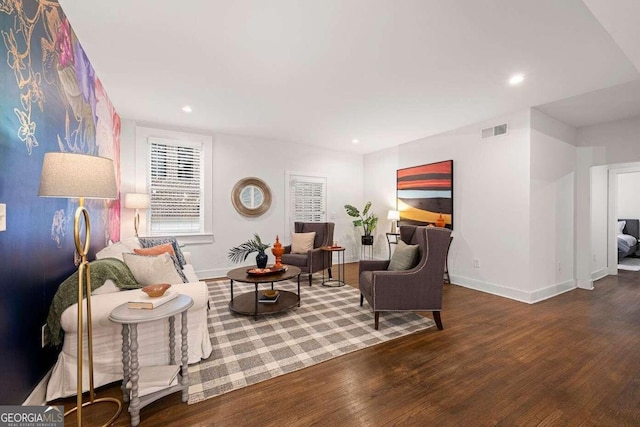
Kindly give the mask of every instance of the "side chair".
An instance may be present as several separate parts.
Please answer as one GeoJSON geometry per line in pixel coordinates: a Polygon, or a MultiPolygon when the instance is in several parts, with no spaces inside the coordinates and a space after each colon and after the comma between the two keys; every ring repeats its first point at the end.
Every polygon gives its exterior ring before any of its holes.
{"type": "Polygon", "coordinates": [[[415,266],[407,270],[395,271],[386,271],[391,261],[387,260],[360,260],[359,265],[359,287],[361,295],[359,303],[362,307],[365,298],[374,312],[374,328],[378,329],[380,312],[387,311],[431,311],[435,322],[439,330],[443,329],[440,313],[442,309],[442,298],[445,261],[450,240],[451,231],[447,228],[415,226],[401,226],[400,231],[400,240],[409,245],[418,245],[419,255],[419,260],[415,266]]]}

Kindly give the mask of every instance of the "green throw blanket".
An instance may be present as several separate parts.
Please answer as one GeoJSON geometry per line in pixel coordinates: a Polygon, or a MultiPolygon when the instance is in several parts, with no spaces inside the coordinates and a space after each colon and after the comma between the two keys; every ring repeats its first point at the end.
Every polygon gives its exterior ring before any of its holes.
{"type": "MultiPolygon", "coordinates": [[[[61,344],[63,339],[63,332],[60,325],[61,317],[62,313],[69,307],[78,302],[78,297],[79,275],[77,270],[60,285],[52,301],[47,319],[46,331],[49,339],[47,344],[54,346],[61,344]]],[[[95,290],[104,284],[106,280],[110,279],[115,283],[117,287],[124,290],[141,288],[142,286],[136,282],[135,278],[125,263],[115,258],[106,258],[90,262],[91,286],[91,291],[95,290]]]]}

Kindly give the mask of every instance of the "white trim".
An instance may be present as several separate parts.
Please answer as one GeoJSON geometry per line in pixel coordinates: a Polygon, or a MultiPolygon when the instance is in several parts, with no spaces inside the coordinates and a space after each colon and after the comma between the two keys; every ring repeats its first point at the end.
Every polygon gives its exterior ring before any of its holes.
{"type": "Polygon", "coordinates": [[[600,269],[591,273],[591,290],[593,287],[592,281],[596,281],[605,277],[608,275],[608,267],[604,267],[600,269]]]}
{"type": "MultiPolygon", "coordinates": [[[[203,237],[197,242],[213,240],[213,215],[213,137],[209,135],[174,131],[164,129],[141,126],[135,126],[135,146],[134,157],[145,161],[136,161],[134,165],[135,185],[136,192],[147,192],[147,183],[148,161],[147,144],[149,139],[176,141],[187,144],[202,144],[202,160],[204,164],[203,176],[204,184],[201,204],[204,210],[204,222],[202,226],[202,233],[196,234],[174,234],[178,236],[184,236],[187,244],[196,236],[203,237]]],[[[141,215],[140,235],[149,235],[147,211],[141,215]]]]}
{"type": "Polygon", "coordinates": [[[285,170],[285,222],[284,226],[285,232],[285,239],[282,240],[284,244],[290,244],[290,237],[293,232],[293,222],[291,215],[291,197],[290,186],[292,177],[296,177],[311,178],[311,180],[316,179],[324,184],[324,205],[323,209],[324,221],[327,221],[328,197],[328,177],[324,174],[309,172],[300,172],[285,170]]]}
{"type": "Polygon", "coordinates": [[[451,275],[450,277],[452,284],[483,292],[529,304],[536,303],[556,296],[577,288],[575,280],[570,280],[563,282],[544,288],[529,292],[481,281],[463,276],[451,275]]]}

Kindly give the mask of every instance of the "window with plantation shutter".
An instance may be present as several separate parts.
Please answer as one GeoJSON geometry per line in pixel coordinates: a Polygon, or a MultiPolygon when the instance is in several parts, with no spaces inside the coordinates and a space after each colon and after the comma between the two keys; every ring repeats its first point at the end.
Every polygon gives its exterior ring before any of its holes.
{"type": "Polygon", "coordinates": [[[193,142],[178,140],[166,140],[155,138],[149,138],[149,168],[148,172],[150,198],[149,219],[150,230],[151,234],[184,234],[201,233],[203,226],[203,211],[202,207],[203,193],[203,179],[202,144],[193,142]]]}
{"type": "Polygon", "coordinates": [[[290,174],[288,178],[289,189],[288,194],[289,201],[288,208],[288,223],[292,231],[294,222],[322,222],[326,221],[326,177],[321,177],[298,175],[290,174]]]}

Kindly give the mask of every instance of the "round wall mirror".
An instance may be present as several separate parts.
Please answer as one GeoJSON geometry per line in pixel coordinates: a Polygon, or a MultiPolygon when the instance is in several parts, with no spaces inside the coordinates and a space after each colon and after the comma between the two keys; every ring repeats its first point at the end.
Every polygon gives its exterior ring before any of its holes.
{"type": "Polygon", "coordinates": [[[252,177],[248,177],[237,182],[234,187],[232,193],[232,203],[235,209],[241,214],[245,216],[252,217],[263,215],[269,209],[271,202],[271,193],[269,188],[266,183],[258,178],[252,177]]]}

